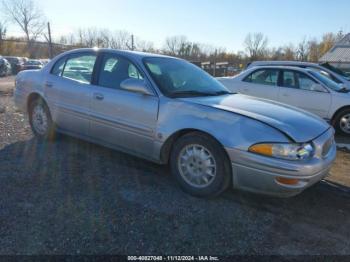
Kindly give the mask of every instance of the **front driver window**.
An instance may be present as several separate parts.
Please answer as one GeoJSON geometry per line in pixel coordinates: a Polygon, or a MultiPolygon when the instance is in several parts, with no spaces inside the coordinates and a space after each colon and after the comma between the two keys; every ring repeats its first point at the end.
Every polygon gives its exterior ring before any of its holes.
{"type": "Polygon", "coordinates": [[[142,75],[136,67],[130,62],[126,59],[112,54],[105,54],[103,58],[99,75],[98,85],[109,88],[118,89],[120,88],[120,83],[129,78],[143,79],[142,75]]]}
{"type": "Polygon", "coordinates": [[[285,87],[299,89],[301,90],[314,91],[315,84],[317,84],[318,83],[305,74],[300,72],[292,71],[284,71],[283,76],[283,86],[285,87]]]}
{"type": "Polygon", "coordinates": [[[316,83],[315,81],[306,75],[301,73],[296,73],[299,81],[299,88],[303,90],[315,91],[314,90],[314,86],[316,83]]]}

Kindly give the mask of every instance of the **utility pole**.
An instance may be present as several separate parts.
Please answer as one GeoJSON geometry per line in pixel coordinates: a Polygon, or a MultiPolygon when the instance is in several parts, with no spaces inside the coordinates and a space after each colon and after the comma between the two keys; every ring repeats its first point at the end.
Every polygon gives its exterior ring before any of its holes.
{"type": "Polygon", "coordinates": [[[134,36],[132,33],[131,38],[131,49],[133,52],[135,48],[134,45],[134,36]]]}
{"type": "Polygon", "coordinates": [[[216,65],[217,53],[217,49],[215,49],[214,57],[214,61],[213,66],[214,66],[213,71],[213,75],[215,78],[216,74],[216,65]]]}
{"type": "Polygon", "coordinates": [[[48,29],[48,36],[49,52],[49,58],[51,59],[53,57],[52,42],[51,31],[50,24],[48,21],[47,25],[48,29]]]}

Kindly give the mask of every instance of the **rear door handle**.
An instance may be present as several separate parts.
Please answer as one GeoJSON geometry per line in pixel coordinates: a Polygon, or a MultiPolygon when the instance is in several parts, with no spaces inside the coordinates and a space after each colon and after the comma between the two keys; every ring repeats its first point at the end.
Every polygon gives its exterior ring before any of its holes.
{"type": "Polygon", "coordinates": [[[285,93],[283,93],[282,96],[287,97],[289,97],[289,95],[285,93]]]}
{"type": "Polygon", "coordinates": [[[94,93],[93,97],[95,98],[93,99],[99,100],[103,100],[104,98],[103,94],[98,93],[94,93]]]}
{"type": "Polygon", "coordinates": [[[50,88],[53,87],[53,83],[51,82],[47,82],[46,81],[45,86],[50,88]]]}

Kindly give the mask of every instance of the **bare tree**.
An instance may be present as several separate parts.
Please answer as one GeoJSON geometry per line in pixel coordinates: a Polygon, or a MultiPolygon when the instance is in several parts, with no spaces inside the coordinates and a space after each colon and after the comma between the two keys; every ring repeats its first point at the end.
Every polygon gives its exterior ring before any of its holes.
{"type": "Polygon", "coordinates": [[[320,52],[320,56],[322,56],[326,53],[334,46],[337,41],[337,35],[336,35],[332,33],[328,33],[324,34],[320,43],[320,48],[319,46],[320,52]]]}
{"type": "Polygon", "coordinates": [[[339,30],[336,36],[336,41],[338,42],[343,39],[344,35],[342,28],[341,30],[339,30]]]}
{"type": "Polygon", "coordinates": [[[7,31],[6,22],[2,21],[0,21],[0,52],[2,52],[3,43],[3,39],[5,38],[7,31]]]}
{"type": "Polygon", "coordinates": [[[296,50],[293,44],[289,44],[289,45],[284,46],[282,50],[283,50],[283,59],[288,61],[292,61],[296,59],[296,50]]]}
{"type": "Polygon", "coordinates": [[[308,56],[308,60],[312,62],[317,62],[321,55],[319,42],[315,39],[308,41],[308,50],[309,54],[308,56]]]}
{"type": "Polygon", "coordinates": [[[267,37],[266,37],[261,33],[255,33],[253,34],[249,33],[245,39],[244,43],[246,51],[250,57],[251,60],[255,60],[260,59],[264,57],[266,52],[268,41],[267,37]]]}
{"type": "Polygon", "coordinates": [[[117,30],[112,34],[110,45],[111,48],[124,50],[131,49],[131,40],[132,36],[130,32],[117,30]]]}
{"type": "Polygon", "coordinates": [[[307,61],[309,53],[309,46],[306,40],[306,38],[305,38],[298,44],[297,51],[297,59],[301,61],[307,61]]]}
{"type": "Polygon", "coordinates": [[[283,60],[284,58],[284,52],[282,47],[274,47],[270,49],[269,48],[268,54],[268,58],[272,60],[283,60]]]}
{"type": "Polygon", "coordinates": [[[183,36],[174,36],[166,38],[164,48],[165,53],[167,53],[171,55],[176,55],[176,56],[180,55],[181,51],[184,47],[188,41],[187,42],[187,37],[183,36]]]}
{"type": "MultiPolygon", "coordinates": [[[[127,49],[132,50],[132,34],[126,31],[122,31],[118,30],[113,32],[107,29],[91,28],[79,28],[71,38],[72,39],[79,39],[75,44],[86,47],[90,47],[111,48],[125,50],[127,49]]],[[[140,39],[136,38],[137,48],[139,50],[143,50],[148,49],[152,47],[153,49],[153,44],[150,42],[143,41],[140,39]]]]}
{"type": "Polygon", "coordinates": [[[44,19],[45,21],[43,14],[40,9],[35,6],[33,0],[2,0],[2,10],[5,16],[6,16],[12,21],[19,26],[25,35],[26,39],[29,44],[31,40],[36,40],[43,31],[46,25],[44,19]]]}
{"type": "Polygon", "coordinates": [[[7,32],[7,28],[6,23],[5,21],[0,21],[0,40],[3,40],[5,37],[7,32]]]}
{"type": "Polygon", "coordinates": [[[156,52],[156,50],[155,50],[153,42],[147,41],[137,38],[135,38],[136,51],[137,50],[145,52],[156,52]]]}

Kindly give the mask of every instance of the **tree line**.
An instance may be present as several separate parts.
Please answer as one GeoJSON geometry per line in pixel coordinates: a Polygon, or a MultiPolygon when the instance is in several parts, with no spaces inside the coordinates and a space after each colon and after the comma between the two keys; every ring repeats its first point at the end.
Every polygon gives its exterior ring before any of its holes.
{"type": "Polygon", "coordinates": [[[166,54],[186,59],[192,61],[214,61],[218,62],[223,61],[239,66],[255,60],[293,60],[317,62],[333,45],[343,37],[343,33],[340,31],[336,33],[330,32],[323,35],[321,39],[313,38],[305,38],[297,44],[289,44],[278,47],[270,47],[268,37],[262,33],[248,33],[243,43],[244,51],[230,52],[221,47],[216,47],[190,40],[185,36],[172,36],[165,38],[162,48],[156,48],[152,42],[141,39],[127,31],[117,30],[113,31],[103,28],[81,28],[70,34],[61,36],[57,39],[51,40],[50,32],[47,27],[48,23],[43,11],[36,6],[33,0],[1,0],[0,35],[0,54],[47,58],[50,54],[48,49],[50,47],[53,55],[66,50],[79,47],[95,47],[134,50],[166,54]],[[17,26],[23,33],[23,37],[12,37],[8,36],[7,26],[10,24],[17,26]]]}

